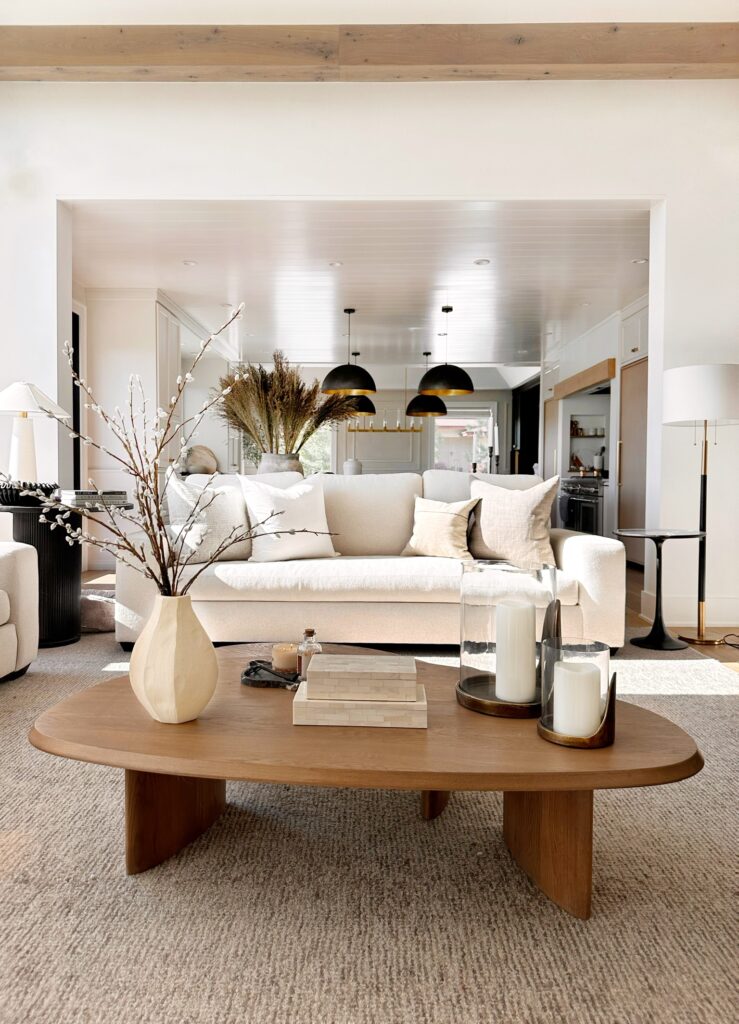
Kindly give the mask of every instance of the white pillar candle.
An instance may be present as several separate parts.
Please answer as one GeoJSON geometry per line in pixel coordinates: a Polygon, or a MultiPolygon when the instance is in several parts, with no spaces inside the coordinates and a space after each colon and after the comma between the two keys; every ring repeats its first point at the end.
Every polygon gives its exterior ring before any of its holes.
{"type": "Polygon", "coordinates": [[[494,428],[494,455],[497,456],[499,455],[499,436],[498,425],[496,421],[494,428]]]}
{"type": "Polygon", "coordinates": [[[577,737],[587,737],[593,735],[599,728],[602,716],[600,693],[601,687],[601,673],[599,667],[593,663],[570,661],[559,661],[554,668],[553,693],[553,727],[555,732],[577,737]]]}
{"type": "Polygon", "coordinates": [[[494,446],[494,427],[493,412],[491,408],[489,415],[488,428],[488,447],[491,448],[494,446]]]}
{"type": "Polygon", "coordinates": [[[535,610],[533,604],[520,601],[505,601],[496,606],[496,695],[499,699],[520,703],[527,703],[534,700],[536,691],[535,610]]]}

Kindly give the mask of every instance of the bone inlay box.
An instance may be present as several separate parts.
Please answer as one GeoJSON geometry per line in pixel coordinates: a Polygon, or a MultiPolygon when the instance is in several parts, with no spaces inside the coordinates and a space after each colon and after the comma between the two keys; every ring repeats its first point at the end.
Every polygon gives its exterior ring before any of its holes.
{"type": "Polygon", "coordinates": [[[415,702],[417,681],[415,659],[407,656],[389,655],[336,655],[316,654],[311,660],[308,668],[306,695],[309,700],[397,701],[402,702],[415,702]]]}
{"type": "Polygon", "coordinates": [[[421,683],[416,686],[415,701],[334,700],[326,699],[315,700],[307,698],[307,684],[304,680],[296,691],[293,702],[293,725],[388,727],[403,728],[427,728],[427,704],[425,690],[421,683]]]}

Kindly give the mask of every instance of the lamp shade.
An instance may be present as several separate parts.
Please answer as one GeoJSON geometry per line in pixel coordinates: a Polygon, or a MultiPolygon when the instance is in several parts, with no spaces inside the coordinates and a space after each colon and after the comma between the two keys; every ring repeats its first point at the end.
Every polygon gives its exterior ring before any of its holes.
{"type": "Polygon", "coordinates": [[[376,410],[373,402],[365,395],[359,395],[354,400],[354,416],[363,417],[368,417],[376,415],[376,410]]]}
{"type": "Polygon", "coordinates": [[[470,394],[474,392],[474,386],[472,380],[465,370],[460,367],[446,363],[432,367],[426,371],[419,384],[419,393],[423,395],[444,395],[448,396],[470,394]]]}
{"type": "Polygon", "coordinates": [[[369,372],[362,367],[348,363],[334,367],[325,378],[321,386],[321,391],[325,394],[341,394],[351,396],[358,396],[371,394],[376,392],[375,382],[369,372]]]}
{"type": "Polygon", "coordinates": [[[442,399],[435,395],[418,394],[411,399],[406,409],[406,416],[411,417],[428,417],[443,416],[447,414],[447,409],[445,404],[442,399]]]}
{"type": "Polygon", "coordinates": [[[685,366],[666,370],[663,376],[663,424],[694,426],[696,422],[706,421],[722,424],[739,423],[739,363],[728,363],[685,366]]]}
{"type": "Polygon", "coordinates": [[[24,414],[28,416],[44,416],[53,415],[63,419],[69,419],[70,415],[55,402],[34,385],[28,382],[15,382],[4,389],[0,394],[0,414],[24,414]]]}

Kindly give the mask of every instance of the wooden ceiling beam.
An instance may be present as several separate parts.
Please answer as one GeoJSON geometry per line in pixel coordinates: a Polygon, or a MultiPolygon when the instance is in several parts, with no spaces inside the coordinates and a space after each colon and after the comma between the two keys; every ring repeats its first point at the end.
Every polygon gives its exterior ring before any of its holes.
{"type": "Polygon", "coordinates": [[[435,25],[213,26],[5,26],[0,29],[0,80],[87,81],[404,81],[726,78],[739,77],[739,23],[595,23],[435,25]]]}

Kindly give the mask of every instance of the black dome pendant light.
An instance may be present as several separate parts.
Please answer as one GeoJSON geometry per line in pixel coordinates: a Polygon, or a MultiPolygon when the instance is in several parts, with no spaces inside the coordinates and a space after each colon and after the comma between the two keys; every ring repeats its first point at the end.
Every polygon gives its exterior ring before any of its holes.
{"type": "MultiPolygon", "coordinates": [[[[360,395],[353,399],[354,410],[353,417],[371,417],[376,415],[375,405],[367,395],[360,395]]],[[[357,351],[351,353],[354,359],[354,365],[356,368],[356,360],[361,353],[357,351]]]]}
{"type": "MultiPolygon", "coordinates": [[[[441,398],[434,394],[421,394],[419,393],[412,398],[406,409],[406,416],[411,418],[420,417],[430,417],[443,416],[447,414],[447,409],[445,404],[441,398]]],[[[428,358],[431,353],[427,351],[423,353],[426,359],[426,367],[424,377],[428,372],[428,358]]]]}
{"type": "Polygon", "coordinates": [[[325,378],[321,387],[322,394],[338,394],[350,396],[361,396],[376,393],[375,383],[368,371],[350,362],[349,357],[351,350],[351,316],[356,310],[352,308],[347,308],[343,310],[348,319],[347,348],[347,363],[334,367],[325,378]]]}
{"type": "MultiPolygon", "coordinates": [[[[445,362],[432,368],[425,373],[419,384],[419,395],[437,395],[452,396],[470,394],[474,393],[473,383],[468,373],[462,368],[445,362]]],[[[446,336],[446,349],[448,354],[448,314],[454,310],[452,306],[446,305],[442,307],[442,311],[446,316],[447,329],[446,336]]]]}

